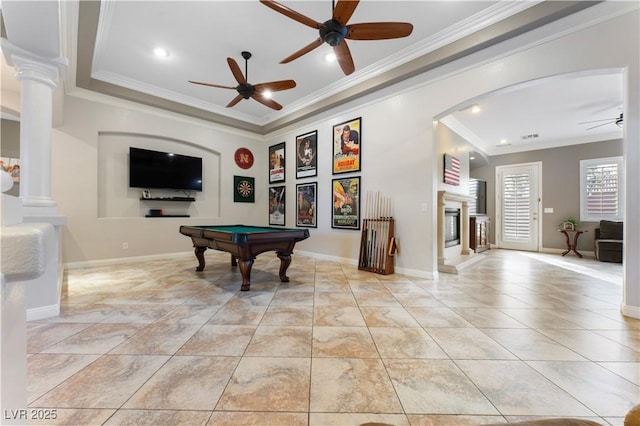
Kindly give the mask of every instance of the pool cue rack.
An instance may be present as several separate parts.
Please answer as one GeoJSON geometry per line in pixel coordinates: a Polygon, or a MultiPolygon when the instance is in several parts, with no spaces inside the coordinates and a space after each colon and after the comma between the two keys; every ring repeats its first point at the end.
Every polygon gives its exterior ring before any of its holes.
{"type": "Polygon", "coordinates": [[[365,210],[367,217],[363,219],[358,269],[385,275],[393,274],[395,261],[394,257],[397,253],[397,244],[394,236],[395,228],[395,222],[392,216],[393,205],[392,200],[381,196],[379,193],[373,194],[368,193],[366,201],[365,210]]]}

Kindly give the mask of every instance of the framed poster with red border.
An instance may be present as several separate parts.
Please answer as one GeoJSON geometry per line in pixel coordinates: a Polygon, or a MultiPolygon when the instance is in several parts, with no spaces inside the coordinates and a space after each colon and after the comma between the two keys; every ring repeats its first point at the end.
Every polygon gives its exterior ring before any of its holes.
{"type": "Polygon", "coordinates": [[[269,149],[269,184],[274,183],[285,182],[285,142],[283,142],[278,144],[270,146],[269,149]]]}
{"type": "Polygon", "coordinates": [[[333,126],[333,130],[332,134],[333,140],[333,164],[332,173],[335,174],[355,172],[361,170],[362,119],[360,117],[333,126]]]}

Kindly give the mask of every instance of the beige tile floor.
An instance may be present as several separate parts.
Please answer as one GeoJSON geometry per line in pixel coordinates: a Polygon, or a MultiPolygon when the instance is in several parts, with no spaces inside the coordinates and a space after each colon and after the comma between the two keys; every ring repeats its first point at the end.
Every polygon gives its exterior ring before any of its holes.
{"type": "Polygon", "coordinates": [[[586,418],[608,425],[622,425],[625,413],[640,400],[640,321],[622,317],[619,310],[622,297],[621,266],[556,255],[492,250],[482,254],[482,260],[458,275],[442,274],[437,281],[398,275],[385,276],[358,271],[354,266],[296,255],[289,269],[290,283],[278,282],[279,261],[273,252],[260,255],[253,266],[251,292],[239,292],[241,276],[225,253],[207,251],[205,272],[197,273],[194,255],[66,271],[61,316],[28,323],[29,407],[55,409],[56,419],[41,424],[105,425],[358,425],[374,421],[396,425],[470,425],[562,416],[586,418]]]}

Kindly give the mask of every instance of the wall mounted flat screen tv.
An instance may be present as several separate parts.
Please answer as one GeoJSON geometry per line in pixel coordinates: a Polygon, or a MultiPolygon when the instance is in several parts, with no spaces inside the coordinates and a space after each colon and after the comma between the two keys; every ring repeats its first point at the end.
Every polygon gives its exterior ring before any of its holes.
{"type": "Polygon", "coordinates": [[[195,191],[202,191],[202,158],[137,148],[129,147],[129,186],[133,188],[186,190],[195,191]]]}

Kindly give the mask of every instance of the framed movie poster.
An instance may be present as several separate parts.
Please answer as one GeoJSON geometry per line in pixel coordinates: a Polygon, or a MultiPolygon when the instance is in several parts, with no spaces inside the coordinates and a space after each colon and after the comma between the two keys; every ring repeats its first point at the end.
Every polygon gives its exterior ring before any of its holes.
{"type": "Polygon", "coordinates": [[[332,228],[338,228],[360,230],[360,177],[350,177],[346,178],[332,179],[333,196],[332,219],[332,228]]]}
{"type": "Polygon", "coordinates": [[[301,227],[317,227],[316,203],[317,186],[317,182],[313,182],[296,185],[296,205],[297,209],[296,218],[296,226],[301,227]]]}
{"type": "Polygon", "coordinates": [[[252,177],[234,176],[234,202],[246,202],[251,203],[255,202],[255,195],[254,191],[255,185],[255,179],[252,177]]]}
{"type": "Polygon", "coordinates": [[[276,225],[285,226],[285,186],[277,186],[275,187],[269,187],[269,225],[276,225]]]}
{"type": "Polygon", "coordinates": [[[333,126],[333,174],[347,173],[361,170],[361,122],[362,118],[358,118],[342,123],[333,126]]]}
{"type": "Polygon", "coordinates": [[[283,142],[269,147],[269,183],[285,182],[285,142],[283,142]]]}
{"type": "Polygon", "coordinates": [[[296,137],[296,152],[297,156],[296,161],[296,178],[303,178],[317,176],[317,131],[313,131],[296,137]]]}

